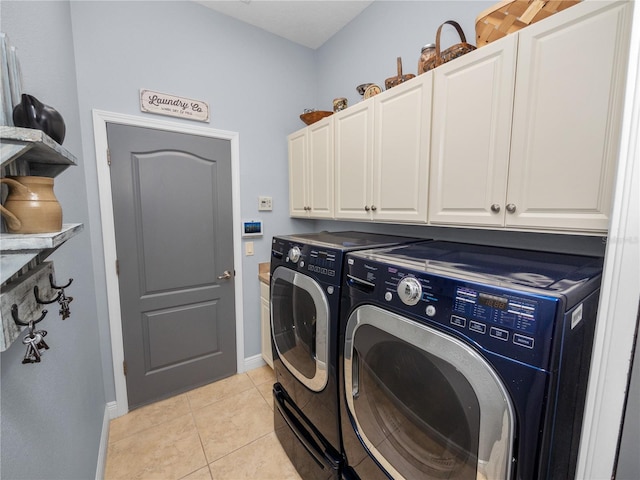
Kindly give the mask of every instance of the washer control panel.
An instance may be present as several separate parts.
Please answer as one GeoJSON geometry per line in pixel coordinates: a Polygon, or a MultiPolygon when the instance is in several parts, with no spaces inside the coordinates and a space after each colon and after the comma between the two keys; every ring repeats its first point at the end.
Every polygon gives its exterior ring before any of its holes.
{"type": "Polygon", "coordinates": [[[340,270],[342,262],[343,254],[340,250],[298,243],[288,240],[275,237],[272,243],[271,268],[272,273],[276,266],[285,266],[301,273],[308,274],[321,281],[337,286],[339,286],[340,278],[340,270]]]}
{"type": "Polygon", "coordinates": [[[398,283],[397,290],[398,295],[404,304],[412,306],[417,304],[420,300],[422,296],[422,288],[420,283],[415,277],[406,276],[398,283]]]}
{"type": "Polygon", "coordinates": [[[301,256],[301,251],[299,247],[298,246],[294,246],[289,250],[288,254],[289,260],[295,263],[297,263],[298,262],[301,256]]]}

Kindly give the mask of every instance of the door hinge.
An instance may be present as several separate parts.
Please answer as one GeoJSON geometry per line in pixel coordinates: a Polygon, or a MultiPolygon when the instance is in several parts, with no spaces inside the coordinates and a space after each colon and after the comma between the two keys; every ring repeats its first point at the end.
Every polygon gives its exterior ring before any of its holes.
{"type": "Polygon", "coordinates": [[[118,277],[120,272],[119,267],[119,261],[120,260],[116,259],[115,264],[116,272],[116,274],[118,277]]]}
{"type": "Polygon", "coordinates": [[[126,361],[123,361],[123,370],[125,377],[127,374],[127,365],[126,361]]]}
{"type": "Polygon", "coordinates": [[[108,166],[111,166],[111,160],[110,149],[107,149],[107,160],[108,166]]]}

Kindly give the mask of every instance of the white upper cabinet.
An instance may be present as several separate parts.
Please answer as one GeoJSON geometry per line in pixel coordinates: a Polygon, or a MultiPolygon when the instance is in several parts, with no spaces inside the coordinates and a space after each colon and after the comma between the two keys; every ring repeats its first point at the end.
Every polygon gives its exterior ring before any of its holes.
{"type": "Polygon", "coordinates": [[[427,72],[411,82],[402,84],[389,91],[374,97],[374,145],[373,168],[373,188],[370,206],[373,220],[408,222],[427,222],[429,147],[431,127],[431,100],[433,85],[433,73],[427,72]]]}
{"type": "Polygon", "coordinates": [[[335,131],[335,172],[336,218],[364,220],[370,218],[370,210],[364,208],[371,203],[373,159],[373,98],[370,98],[333,115],[335,131]]]}
{"type": "Polygon", "coordinates": [[[433,122],[431,156],[431,173],[429,201],[429,221],[435,224],[456,224],[502,226],[504,222],[504,201],[506,196],[516,59],[516,35],[510,35],[434,70],[433,122]]]}
{"type": "Polygon", "coordinates": [[[432,74],[427,73],[334,115],[336,152],[336,218],[344,219],[424,223],[427,219],[427,200],[432,74]]]}
{"type": "Polygon", "coordinates": [[[625,73],[628,49],[630,4],[626,2],[584,2],[520,31],[512,137],[511,158],[508,184],[506,226],[529,226],[562,230],[607,231],[611,206],[613,182],[620,138],[625,73]]]}
{"type": "Polygon", "coordinates": [[[309,159],[291,167],[291,215],[324,218],[348,219],[405,223],[495,228],[530,231],[596,234],[608,231],[621,128],[632,2],[584,1],[351,107],[289,137],[290,158],[305,154],[309,159]],[[335,177],[330,177],[332,165],[335,160],[335,177]],[[329,203],[335,193],[335,208],[329,203]]]}
{"type": "Polygon", "coordinates": [[[296,217],[333,218],[334,192],[334,164],[333,119],[329,117],[321,120],[306,128],[292,134],[288,136],[289,152],[289,177],[290,215],[296,217]]]}
{"type": "Polygon", "coordinates": [[[435,70],[429,219],[432,224],[476,225],[530,229],[592,232],[607,231],[620,127],[628,35],[628,3],[584,2],[481,48],[435,70]]]}
{"type": "Polygon", "coordinates": [[[289,174],[289,200],[290,216],[295,217],[304,217],[308,216],[307,203],[307,190],[306,186],[307,180],[306,164],[307,160],[307,133],[306,129],[302,129],[288,136],[288,152],[289,174]]]}

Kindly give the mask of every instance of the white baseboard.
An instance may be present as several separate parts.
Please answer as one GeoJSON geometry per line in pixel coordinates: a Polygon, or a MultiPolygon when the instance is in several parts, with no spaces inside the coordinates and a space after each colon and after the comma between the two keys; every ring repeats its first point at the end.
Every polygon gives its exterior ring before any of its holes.
{"type": "MultiPolygon", "coordinates": [[[[267,364],[263,359],[261,354],[258,354],[251,357],[244,358],[244,372],[258,368],[263,366],[267,364]]],[[[242,373],[241,371],[237,373],[242,373]]]]}
{"type": "Polygon", "coordinates": [[[116,416],[117,408],[116,402],[110,402],[105,405],[101,434],[96,471],[96,480],[100,480],[104,479],[107,455],[109,432],[109,421],[116,416]]]}
{"type": "Polygon", "coordinates": [[[109,419],[113,419],[118,417],[118,406],[116,401],[111,401],[113,402],[108,402],[106,405],[109,415],[109,419]]]}

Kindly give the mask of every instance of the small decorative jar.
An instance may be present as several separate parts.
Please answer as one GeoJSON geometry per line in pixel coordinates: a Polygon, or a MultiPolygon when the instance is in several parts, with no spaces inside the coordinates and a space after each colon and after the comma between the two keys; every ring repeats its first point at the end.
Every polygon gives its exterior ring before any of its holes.
{"type": "Polygon", "coordinates": [[[427,44],[421,48],[421,53],[418,64],[418,75],[419,75],[428,71],[427,65],[430,60],[435,56],[435,44],[427,44]]]}
{"type": "Polygon", "coordinates": [[[348,107],[347,100],[347,99],[343,97],[340,97],[333,100],[333,108],[334,112],[337,112],[343,110],[348,107]]]}

